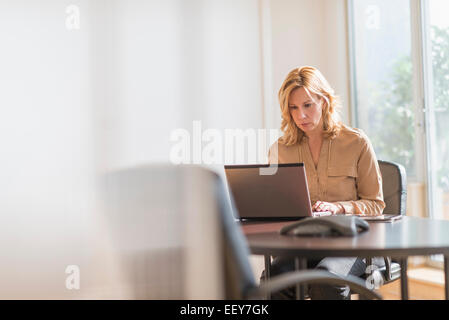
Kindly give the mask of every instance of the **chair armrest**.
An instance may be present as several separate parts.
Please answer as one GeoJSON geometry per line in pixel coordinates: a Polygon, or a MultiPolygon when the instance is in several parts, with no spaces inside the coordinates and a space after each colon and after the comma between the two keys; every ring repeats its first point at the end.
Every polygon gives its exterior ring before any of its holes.
{"type": "Polygon", "coordinates": [[[251,291],[248,295],[248,298],[253,299],[260,299],[270,293],[276,292],[298,284],[323,284],[343,286],[349,286],[350,290],[363,296],[369,299],[382,299],[382,296],[366,287],[365,283],[362,279],[349,275],[345,277],[341,277],[329,272],[322,270],[305,270],[303,271],[297,271],[285,273],[275,277],[266,282],[262,282],[260,286],[251,291]]]}
{"type": "Polygon", "coordinates": [[[391,267],[391,257],[384,257],[385,265],[386,269],[385,270],[385,279],[388,283],[389,280],[390,282],[392,278],[391,267]]]}

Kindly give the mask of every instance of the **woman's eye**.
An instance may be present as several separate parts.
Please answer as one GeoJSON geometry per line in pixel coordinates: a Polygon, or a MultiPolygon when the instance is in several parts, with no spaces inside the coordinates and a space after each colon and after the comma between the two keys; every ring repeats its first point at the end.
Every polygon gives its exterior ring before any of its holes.
{"type": "Polygon", "coordinates": [[[304,105],[307,109],[308,108],[312,106],[312,104],[308,103],[304,105]]]}

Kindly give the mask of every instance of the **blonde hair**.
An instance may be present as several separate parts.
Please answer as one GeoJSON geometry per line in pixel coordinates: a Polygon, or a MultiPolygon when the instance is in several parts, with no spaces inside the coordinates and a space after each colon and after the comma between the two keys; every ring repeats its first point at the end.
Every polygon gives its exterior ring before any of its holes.
{"type": "Polygon", "coordinates": [[[323,105],[322,114],[324,135],[331,138],[336,137],[341,128],[341,124],[339,114],[340,104],[339,99],[334,93],[334,91],[319,70],[313,67],[307,66],[296,68],[289,72],[280,89],[278,95],[281,111],[282,120],[281,129],[284,134],[281,141],[288,146],[297,143],[304,134],[302,130],[298,128],[290,114],[288,102],[291,93],[296,89],[303,87],[309,95],[314,94],[325,100],[323,105]]]}

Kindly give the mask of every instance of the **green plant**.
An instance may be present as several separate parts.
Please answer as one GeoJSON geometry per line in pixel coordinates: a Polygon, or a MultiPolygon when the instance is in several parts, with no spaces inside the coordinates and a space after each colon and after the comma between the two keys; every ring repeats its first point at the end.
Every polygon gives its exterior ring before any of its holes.
{"type": "MultiPolygon", "coordinates": [[[[389,80],[376,85],[370,90],[369,123],[368,131],[377,154],[378,158],[397,162],[403,164],[409,174],[415,174],[415,112],[413,104],[413,82],[413,68],[411,58],[409,55],[400,58],[392,65],[389,80]]],[[[439,187],[449,192],[449,130],[446,129],[449,122],[449,28],[441,28],[434,26],[431,29],[432,65],[433,79],[434,121],[437,145],[432,145],[438,158],[439,168],[431,168],[436,170],[439,187]]]]}
{"type": "Polygon", "coordinates": [[[378,158],[397,162],[404,165],[408,172],[415,172],[415,153],[414,142],[415,138],[413,100],[412,93],[412,64],[410,56],[404,56],[393,64],[389,81],[382,82],[371,90],[372,94],[371,100],[373,104],[369,110],[370,128],[370,136],[377,153],[378,158]]]}

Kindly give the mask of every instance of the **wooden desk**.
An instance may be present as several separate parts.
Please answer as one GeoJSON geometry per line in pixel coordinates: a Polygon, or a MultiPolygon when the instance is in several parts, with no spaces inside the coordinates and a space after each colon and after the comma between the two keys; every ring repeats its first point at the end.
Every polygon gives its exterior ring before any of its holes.
{"type": "Polygon", "coordinates": [[[312,258],[337,257],[374,257],[389,256],[399,260],[401,265],[401,293],[402,299],[408,299],[407,270],[407,257],[417,255],[423,255],[444,254],[445,296],[449,300],[449,221],[410,217],[403,217],[400,221],[388,223],[370,222],[370,230],[355,237],[324,238],[316,237],[300,237],[280,235],[279,231],[281,227],[292,222],[242,222],[242,228],[252,253],[265,256],[265,267],[269,267],[271,255],[280,255],[302,258],[300,264],[304,266],[304,260],[312,258]]]}

